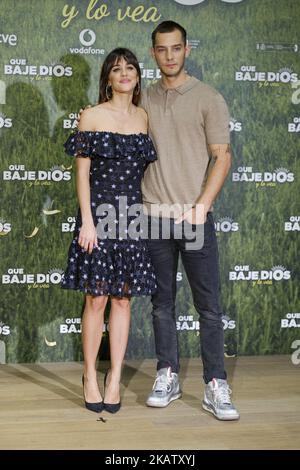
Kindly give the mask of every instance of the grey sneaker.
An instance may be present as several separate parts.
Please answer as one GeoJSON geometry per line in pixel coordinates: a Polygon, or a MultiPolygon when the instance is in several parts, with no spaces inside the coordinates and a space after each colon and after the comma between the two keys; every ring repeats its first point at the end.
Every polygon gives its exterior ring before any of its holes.
{"type": "Polygon", "coordinates": [[[165,407],[174,400],[181,398],[182,394],[180,387],[177,373],[172,373],[171,368],[169,367],[167,368],[163,368],[158,371],[153,387],[152,391],[149,395],[146,404],[151,407],[165,407]]]}
{"type": "Polygon", "coordinates": [[[238,412],[234,406],[231,401],[230,395],[232,392],[229,387],[226,380],[218,379],[213,378],[205,387],[204,399],[202,403],[203,409],[213,414],[217,419],[222,420],[238,420],[240,416],[238,412]]]}

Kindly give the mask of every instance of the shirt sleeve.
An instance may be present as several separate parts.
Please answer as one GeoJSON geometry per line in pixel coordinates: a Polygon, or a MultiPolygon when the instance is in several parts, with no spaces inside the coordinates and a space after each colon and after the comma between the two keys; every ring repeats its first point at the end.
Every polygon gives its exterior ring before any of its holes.
{"type": "Polygon", "coordinates": [[[216,93],[210,101],[205,119],[205,127],[206,139],[208,144],[230,144],[230,127],[229,129],[230,116],[228,108],[226,103],[223,97],[220,93],[216,93]]]}

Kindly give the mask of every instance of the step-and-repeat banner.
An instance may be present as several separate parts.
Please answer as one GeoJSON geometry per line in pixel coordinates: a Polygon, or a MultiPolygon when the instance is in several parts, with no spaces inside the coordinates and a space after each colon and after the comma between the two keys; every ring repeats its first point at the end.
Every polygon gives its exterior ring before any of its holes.
{"type": "MultiPolygon", "coordinates": [[[[0,16],[0,165],[1,179],[0,240],[1,247],[0,362],[66,361],[82,359],[80,332],[84,298],[81,292],[61,290],[60,283],[74,226],[77,207],[74,158],[64,154],[62,144],[74,126],[79,108],[97,102],[99,73],[105,55],[117,46],[129,47],[137,54],[142,70],[143,86],[147,87],[159,79],[160,73],[150,56],[151,32],[160,21],[171,19],[180,22],[187,30],[192,52],[186,64],[186,71],[221,91],[229,106],[233,163],[230,174],[215,209],[215,225],[219,243],[226,356],[290,353],[300,344],[299,257],[298,245],[300,224],[299,187],[300,83],[300,2],[295,0],[113,0],[105,2],[98,0],[2,0],[0,16]]],[[[199,323],[183,268],[179,265],[177,277],[177,325],[182,357],[199,356],[199,323]]],[[[127,358],[155,357],[150,298],[132,300],[132,322],[127,358]]],[[[108,332],[104,332],[103,352],[105,357],[108,332]]]]}

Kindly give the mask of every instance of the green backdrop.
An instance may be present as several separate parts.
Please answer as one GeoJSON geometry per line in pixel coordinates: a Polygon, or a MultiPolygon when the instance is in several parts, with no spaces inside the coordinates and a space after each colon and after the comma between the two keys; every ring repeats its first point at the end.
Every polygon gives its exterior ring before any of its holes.
{"type": "MultiPolygon", "coordinates": [[[[84,301],[82,293],[61,290],[59,284],[64,269],[77,207],[74,159],[64,154],[62,144],[73,126],[76,113],[80,107],[97,101],[99,72],[104,56],[116,46],[130,47],[137,55],[143,71],[143,86],[148,86],[160,76],[149,54],[151,32],[159,21],[173,19],[185,26],[193,49],[186,68],[192,74],[215,87],[223,94],[230,108],[233,157],[232,170],[215,208],[215,223],[219,242],[226,355],[291,353],[292,342],[299,337],[300,316],[298,247],[300,211],[298,194],[300,111],[299,53],[300,37],[300,2],[296,0],[205,0],[199,1],[169,0],[129,1],[62,0],[2,0],[0,14],[0,130],[1,178],[0,241],[1,247],[0,362],[23,362],[81,360],[80,321],[84,301]]],[[[178,275],[177,311],[181,356],[190,357],[199,355],[199,324],[183,269],[180,264],[178,275]]],[[[132,323],[127,358],[154,357],[150,298],[132,300],[132,323]]],[[[107,335],[104,333],[103,356],[107,354],[107,335]]]]}

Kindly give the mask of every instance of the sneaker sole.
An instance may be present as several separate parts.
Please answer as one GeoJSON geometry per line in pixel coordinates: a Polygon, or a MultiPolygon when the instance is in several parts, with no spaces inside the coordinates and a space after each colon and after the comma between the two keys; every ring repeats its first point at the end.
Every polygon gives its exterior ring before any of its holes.
{"type": "Polygon", "coordinates": [[[202,408],[206,411],[214,415],[218,420],[225,421],[235,421],[239,420],[240,416],[239,415],[231,416],[221,416],[216,414],[213,408],[208,405],[204,402],[202,402],[202,408]]]}
{"type": "Polygon", "coordinates": [[[146,405],[149,407],[153,407],[162,408],[166,407],[173,401],[182,397],[182,392],[181,392],[177,394],[172,396],[170,400],[169,400],[167,404],[158,404],[160,403],[153,404],[146,402],[146,405]]]}

